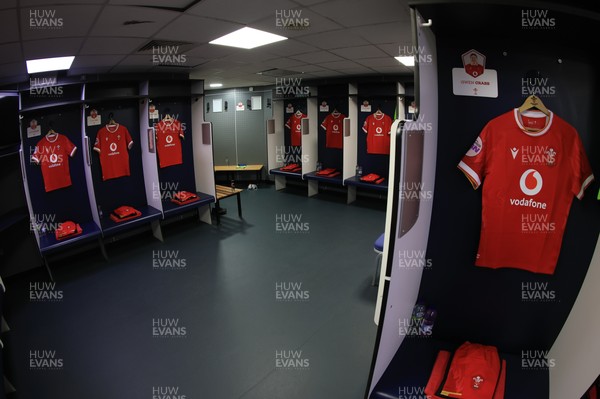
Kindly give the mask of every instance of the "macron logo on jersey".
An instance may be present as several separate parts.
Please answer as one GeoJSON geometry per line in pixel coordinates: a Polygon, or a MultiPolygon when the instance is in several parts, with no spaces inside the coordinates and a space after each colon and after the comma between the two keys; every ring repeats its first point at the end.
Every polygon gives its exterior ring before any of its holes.
{"type": "Polygon", "coordinates": [[[519,148],[518,150],[515,146],[514,148],[510,148],[513,159],[516,159],[517,154],[518,156],[519,148]]]}

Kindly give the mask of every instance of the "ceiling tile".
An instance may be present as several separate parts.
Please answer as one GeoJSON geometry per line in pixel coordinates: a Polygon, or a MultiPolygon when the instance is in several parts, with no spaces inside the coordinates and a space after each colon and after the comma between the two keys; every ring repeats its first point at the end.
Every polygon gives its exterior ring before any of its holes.
{"type": "Polygon", "coordinates": [[[2,9],[15,8],[17,5],[17,1],[15,0],[2,0],[4,1],[0,2],[0,9],[2,9]]]}
{"type": "Polygon", "coordinates": [[[243,27],[243,25],[236,24],[187,15],[183,15],[172,21],[154,36],[158,39],[173,40],[197,43],[207,43],[219,37],[243,27]]]}
{"type": "Polygon", "coordinates": [[[341,74],[339,72],[331,70],[325,70],[323,71],[313,72],[310,74],[316,77],[326,77],[341,76],[341,74]]]}
{"type": "Polygon", "coordinates": [[[370,44],[367,41],[357,34],[350,32],[344,29],[320,33],[307,35],[297,38],[297,40],[322,49],[329,49],[346,47],[350,44],[358,46],[370,44]]]}
{"type": "Polygon", "coordinates": [[[147,42],[147,39],[137,38],[89,38],[85,43],[80,53],[84,55],[107,54],[128,54],[138,50],[140,48],[147,42]]]}
{"type": "Polygon", "coordinates": [[[343,60],[343,58],[329,52],[325,51],[321,51],[317,52],[309,53],[288,57],[297,60],[307,63],[313,64],[317,64],[325,62],[330,62],[343,60]]]}
{"type": "Polygon", "coordinates": [[[265,47],[265,51],[274,54],[281,56],[289,56],[301,54],[318,51],[319,49],[315,47],[302,43],[295,39],[287,39],[289,40],[274,43],[265,47]]]}
{"type": "Polygon", "coordinates": [[[281,58],[273,59],[259,64],[266,66],[259,69],[262,70],[273,68],[289,69],[298,70],[307,64],[298,60],[283,57],[281,58]]]}
{"type": "Polygon", "coordinates": [[[275,10],[273,10],[273,15],[252,24],[253,28],[261,29],[273,33],[292,38],[304,36],[311,34],[327,31],[333,31],[342,28],[339,24],[326,17],[314,12],[308,8],[297,8],[293,10],[300,13],[290,17],[286,16],[278,18],[275,15],[275,10]],[[301,21],[306,20],[307,26],[302,26],[298,24],[294,27],[289,22],[297,19],[301,21]],[[284,26],[287,24],[289,27],[284,26]]]}
{"type": "Polygon", "coordinates": [[[363,59],[357,60],[357,63],[369,67],[396,67],[401,65],[397,60],[390,56],[387,57],[367,59],[363,59]]]}
{"type": "Polygon", "coordinates": [[[189,6],[194,0],[167,0],[169,1],[161,0],[109,0],[109,4],[128,5],[138,5],[148,7],[164,7],[179,8],[183,9],[189,6]]]}
{"type": "Polygon", "coordinates": [[[345,68],[339,69],[339,73],[340,72],[346,75],[352,75],[367,74],[371,74],[375,73],[375,71],[369,68],[360,66],[359,67],[351,68],[345,68]]]}
{"type": "MultiPolygon", "coordinates": [[[[383,51],[388,55],[392,57],[395,57],[400,55],[400,48],[408,49],[412,50],[412,43],[408,42],[404,42],[406,43],[398,43],[382,44],[378,44],[377,47],[383,51]]],[[[406,51],[404,52],[408,53],[411,51],[406,51]]]]}
{"type": "Polygon", "coordinates": [[[25,63],[20,62],[18,63],[14,63],[4,64],[0,65],[0,76],[7,77],[12,76],[23,75],[27,80],[27,72],[26,68],[25,63]]]}
{"type": "Polygon", "coordinates": [[[373,67],[372,69],[376,70],[378,72],[386,74],[408,74],[413,75],[415,71],[411,68],[398,64],[398,66],[390,67],[373,67]]]}
{"type": "Polygon", "coordinates": [[[84,40],[83,38],[57,38],[55,39],[39,40],[27,41],[23,43],[24,58],[28,59],[34,59],[61,56],[76,55],[84,40]]]}
{"type": "Polygon", "coordinates": [[[296,3],[306,6],[308,6],[319,3],[323,2],[323,0],[295,0],[296,3]]]}
{"type": "Polygon", "coordinates": [[[60,37],[75,37],[87,35],[89,28],[95,20],[101,8],[100,6],[92,5],[83,6],[81,5],[63,5],[51,7],[31,7],[21,8],[21,34],[23,40],[30,40],[60,37]]]}
{"type": "Polygon", "coordinates": [[[0,11],[0,43],[18,42],[19,38],[19,34],[17,15],[18,15],[16,9],[9,10],[0,11]]]}
{"type": "MultiPolygon", "coordinates": [[[[107,0],[61,0],[56,3],[65,4],[76,4],[80,5],[85,4],[83,5],[93,4],[104,4],[107,0]]],[[[39,6],[43,6],[47,7],[51,1],[47,0],[20,0],[20,7],[39,6]]],[[[3,3],[6,0],[2,0],[3,3]]]]}
{"type": "Polygon", "coordinates": [[[0,45],[0,53],[2,56],[0,59],[0,64],[12,63],[17,62],[24,62],[24,58],[22,53],[20,43],[11,43],[9,44],[0,45]]]}
{"type": "Polygon", "coordinates": [[[309,73],[321,71],[325,71],[327,69],[318,65],[308,64],[296,68],[296,70],[297,70],[304,73],[309,73]]]}
{"type": "Polygon", "coordinates": [[[172,11],[158,10],[150,8],[123,6],[108,6],[103,9],[90,34],[92,36],[111,36],[134,37],[151,37],[168,23],[180,14],[172,11]],[[130,24],[124,25],[125,22],[130,22],[137,21],[144,23],[130,24]]]}
{"type": "Polygon", "coordinates": [[[211,59],[217,59],[225,57],[233,54],[237,54],[245,50],[241,49],[237,49],[230,47],[208,44],[203,44],[185,52],[191,56],[198,56],[211,59]]]}
{"type": "Polygon", "coordinates": [[[352,61],[348,60],[341,60],[343,61],[328,62],[324,63],[320,63],[319,65],[325,68],[334,70],[338,70],[363,67],[362,66],[352,61]]]}
{"type": "Polygon", "coordinates": [[[411,43],[412,32],[410,22],[398,23],[376,24],[368,26],[364,26],[353,28],[349,31],[360,36],[372,44],[385,44],[383,43],[399,44],[408,42],[411,43]]]}
{"type": "Polygon", "coordinates": [[[112,67],[106,66],[90,66],[92,67],[77,68],[73,68],[73,67],[68,71],[67,75],[70,76],[75,76],[95,74],[106,74],[110,72],[111,68],[112,67]]]}
{"type": "Polygon", "coordinates": [[[139,66],[143,69],[147,69],[152,67],[152,55],[129,55],[123,59],[119,62],[118,67],[127,66],[139,66]]]}
{"type": "Polygon", "coordinates": [[[245,25],[257,21],[270,17],[275,25],[276,13],[277,10],[288,10],[298,5],[288,0],[261,0],[259,7],[255,2],[244,0],[227,0],[226,7],[222,0],[204,0],[199,3],[188,10],[186,13],[209,18],[214,18],[241,24],[245,25]]]}
{"type": "Polygon", "coordinates": [[[95,55],[89,56],[77,56],[73,62],[72,69],[77,68],[102,67],[110,66],[111,67],[119,63],[125,56],[119,55],[95,55]]]}
{"type": "Polygon", "coordinates": [[[358,46],[356,47],[350,47],[339,49],[334,49],[330,51],[342,57],[350,59],[360,59],[371,58],[382,57],[386,56],[386,53],[373,46],[358,46]]]}
{"type": "Polygon", "coordinates": [[[335,1],[328,1],[312,6],[311,9],[335,21],[341,25],[347,27],[381,24],[382,23],[398,21],[409,21],[409,7],[403,2],[395,0],[380,0],[376,2],[371,2],[363,0],[339,0],[335,1]]]}

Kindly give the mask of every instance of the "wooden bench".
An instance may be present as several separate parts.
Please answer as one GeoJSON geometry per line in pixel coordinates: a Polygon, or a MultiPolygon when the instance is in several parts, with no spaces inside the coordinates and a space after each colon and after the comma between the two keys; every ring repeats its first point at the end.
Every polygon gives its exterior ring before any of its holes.
{"type": "Polygon", "coordinates": [[[228,181],[234,180],[235,173],[256,173],[256,183],[259,184],[262,180],[262,173],[263,165],[257,164],[250,165],[246,165],[240,166],[235,165],[227,166],[215,166],[214,169],[215,173],[226,173],[226,177],[228,181]]]}
{"type": "Polygon", "coordinates": [[[242,217],[242,213],[241,200],[240,193],[244,190],[242,189],[229,187],[221,185],[216,185],[216,196],[215,211],[217,222],[217,224],[220,224],[220,200],[233,196],[237,196],[237,200],[238,214],[241,219],[242,217]]]}

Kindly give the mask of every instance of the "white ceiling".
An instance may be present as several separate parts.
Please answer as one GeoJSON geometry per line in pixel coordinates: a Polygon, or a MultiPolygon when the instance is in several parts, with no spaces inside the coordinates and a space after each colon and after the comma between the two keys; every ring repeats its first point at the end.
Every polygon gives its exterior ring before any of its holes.
{"type": "Polygon", "coordinates": [[[399,55],[399,46],[411,43],[410,12],[405,0],[265,0],[259,1],[233,0],[0,0],[0,80],[7,82],[27,81],[28,77],[25,66],[25,59],[75,55],[76,59],[69,74],[172,72],[185,72],[195,79],[204,79],[206,83],[221,82],[226,87],[255,86],[275,83],[275,78],[258,75],[260,71],[278,68],[296,72],[289,77],[315,78],[382,74],[407,75],[413,72],[392,58],[399,55]],[[207,42],[244,26],[248,26],[286,36],[288,40],[250,50],[211,45],[207,42]],[[151,40],[164,40],[188,43],[178,48],[179,60],[186,60],[177,66],[154,66],[151,51],[138,51],[151,40]],[[288,14],[292,10],[310,22],[306,28],[293,30],[277,26],[276,15],[278,11],[288,14]],[[63,24],[55,29],[33,27],[29,17],[36,14],[52,15],[63,24]]]}

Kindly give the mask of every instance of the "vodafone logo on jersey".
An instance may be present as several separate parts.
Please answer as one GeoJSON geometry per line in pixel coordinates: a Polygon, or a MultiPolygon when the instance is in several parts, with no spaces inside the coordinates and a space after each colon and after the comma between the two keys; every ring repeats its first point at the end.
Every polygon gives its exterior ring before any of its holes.
{"type": "Polygon", "coordinates": [[[171,143],[173,142],[173,136],[169,135],[167,136],[166,137],[166,142],[170,144],[171,143]]]}
{"type": "Polygon", "coordinates": [[[57,163],[58,161],[58,155],[53,153],[50,155],[50,159],[51,163],[57,163]]]}
{"type": "Polygon", "coordinates": [[[543,180],[541,174],[537,170],[533,169],[528,169],[521,175],[520,182],[520,187],[522,192],[527,195],[532,196],[536,195],[541,191],[543,184],[543,180]]]}
{"type": "Polygon", "coordinates": [[[117,149],[117,143],[114,143],[114,142],[110,144],[109,147],[112,152],[115,152],[117,149]]]}
{"type": "Polygon", "coordinates": [[[337,132],[338,130],[339,132],[339,126],[337,125],[333,125],[333,130],[337,132]]]}

